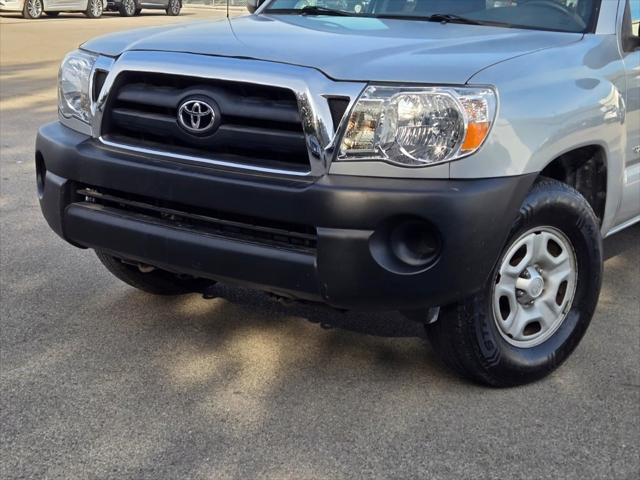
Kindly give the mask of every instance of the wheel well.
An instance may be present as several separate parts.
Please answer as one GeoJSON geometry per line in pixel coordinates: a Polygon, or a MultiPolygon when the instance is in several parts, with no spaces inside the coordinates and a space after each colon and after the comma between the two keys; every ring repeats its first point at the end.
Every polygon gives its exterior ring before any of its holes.
{"type": "Polygon", "coordinates": [[[582,194],[591,206],[599,220],[603,220],[607,190],[607,174],[605,153],[602,148],[594,145],[578,148],[559,156],[547,165],[540,174],[543,176],[552,178],[569,185],[582,194]]]}

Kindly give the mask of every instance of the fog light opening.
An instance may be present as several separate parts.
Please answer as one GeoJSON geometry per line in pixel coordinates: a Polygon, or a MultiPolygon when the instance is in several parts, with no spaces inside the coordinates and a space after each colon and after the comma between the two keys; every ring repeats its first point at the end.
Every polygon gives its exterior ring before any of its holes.
{"type": "Polygon", "coordinates": [[[435,263],[440,253],[441,247],[440,237],[437,230],[427,221],[417,217],[397,217],[384,222],[370,238],[370,252],[379,265],[390,271],[401,274],[415,274],[424,271],[435,263]]]}
{"type": "Polygon", "coordinates": [[[44,195],[45,182],[46,172],[46,168],[44,160],[41,154],[37,151],[35,159],[37,191],[38,198],[42,199],[44,195]]]}
{"type": "Polygon", "coordinates": [[[426,265],[434,259],[439,249],[438,240],[430,225],[423,221],[413,220],[415,221],[405,221],[391,231],[390,246],[395,256],[401,261],[411,266],[421,267],[426,265]]]}

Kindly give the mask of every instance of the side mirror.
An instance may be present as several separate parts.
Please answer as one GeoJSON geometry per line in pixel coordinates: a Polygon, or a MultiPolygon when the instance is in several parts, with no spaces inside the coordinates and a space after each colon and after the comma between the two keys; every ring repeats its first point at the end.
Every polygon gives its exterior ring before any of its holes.
{"type": "Polygon", "coordinates": [[[247,0],[247,4],[246,5],[247,9],[250,13],[254,13],[264,2],[266,0],[247,0]]]}

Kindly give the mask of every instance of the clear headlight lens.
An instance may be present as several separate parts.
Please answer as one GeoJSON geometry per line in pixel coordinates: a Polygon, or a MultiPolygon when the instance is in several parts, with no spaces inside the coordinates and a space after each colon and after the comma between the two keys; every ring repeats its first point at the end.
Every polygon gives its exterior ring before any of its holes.
{"type": "Polygon", "coordinates": [[[404,166],[424,166],[453,160],[473,153],[481,146],[488,134],[494,120],[496,108],[496,95],[491,88],[420,87],[368,86],[362,94],[351,113],[346,131],[343,136],[337,160],[342,161],[365,160],[384,161],[404,166]]]}
{"type": "Polygon", "coordinates": [[[91,108],[90,79],[92,70],[98,56],[82,51],[78,50],[68,54],[64,59],[59,70],[58,88],[59,106],[59,111],[61,115],[67,118],[73,117],[86,123],[89,124],[91,119],[91,108]]]}

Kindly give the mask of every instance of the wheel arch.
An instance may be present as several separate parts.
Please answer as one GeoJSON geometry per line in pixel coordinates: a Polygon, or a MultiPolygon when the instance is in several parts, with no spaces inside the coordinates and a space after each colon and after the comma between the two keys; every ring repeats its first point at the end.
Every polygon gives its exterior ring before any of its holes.
{"type": "Polygon", "coordinates": [[[587,200],[602,225],[606,214],[606,206],[609,188],[608,183],[608,168],[606,148],[603,144],[593,143],[572,148],[558,155],[545,165],[541,171],[540,176],[552,178],[573,187],[587,200]]]}

